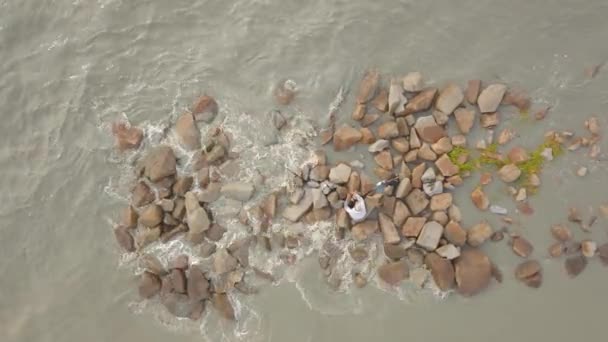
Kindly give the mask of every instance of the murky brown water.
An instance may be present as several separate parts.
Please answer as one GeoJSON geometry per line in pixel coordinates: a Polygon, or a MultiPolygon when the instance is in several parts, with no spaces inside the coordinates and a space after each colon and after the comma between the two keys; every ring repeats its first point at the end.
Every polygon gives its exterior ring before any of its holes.
{"type": "MultiPolygon", "coordinates": [[[[463,84],[468,78],[497,79],[529,89],[536,103],[554,106],[543,126],[513,120],[503,125],[517,127],[522,145],[536,145],[546,127],[583,132],[583,120],[594,113],[607,127],[608,75],[605,71],[591,81],[584,79],[583,68],[607,60],[608,3],[604,1],[555,1],[550,5],[525,1],[307,1],[119,1],[22,1],[0,1],[0,96],[2,124],[0,128],[0,187],[0,335],[2,341],[200,341],[206,335],[213,340],[278,341],[367,341],[371,339],[429,341],[483,341],[604,339],[608,270],[592,259],[584,273],[574,280],[567,279],[561,263],[547,259],[544,251],[550,243],[549,224],[565,221],[568,206],[575,205],[586,213],[587,208],[608,201],[604,188],[608,178],[605,161],[592,162],[581,154],[568,154],[547,166],[540,193],[530,201],[537,215],[522,217],[522,231],[533,243],[544,268],[544,285],[535,291],[516,283],[510,273],[518,260],[504,243],[484,247],[505,273],[505,282],[470,300],[453,295],[441,300],[430,292],[402,289],[398,295],[373,287],[336,294],[324,284],[314,257],[290,272],[278,287],[264,286],[260,295],[242,299],[245,320],[236,327],[210,318],[202,327],[169,319],[153,307],[139,305],[130,269],[115,245],[110,224],[121,204],[122,162],[113,151],[106,125],[124,112],[134,124],[152,128],[180,113],[199,93],[210,92],[219,100],[227,126],[235,132],[242,150],[244,177],[254,167],[273,175],[269,187],[282,181],[281,162],[294,166],[306,152],[295,143],[312,123],[324,123],[328,107],[341,87],[352,90],[363,69],[374,65],[389,74],[420,70],[430,83],[440,85],[451,79],[463,84]],[[285,110],[298,127],[270,150],[263,146],[268,132],[264,114],[274,107],[270,89],[281,78],[294,79],[300,91],[294,104],[285,110]],[[583,164],[591,171],[585,178],[576,177],[574,171],[583,164]]],[[[484,216],[498,225],[496,217],[479,215],[468,199],[469,182],[456,198],[469,226],[484,216]]],[[[606,219],[599,219],[592,235],[600,244],[608,240],[606,219]]],[[[349,118],[354,102],[350,95],[338,115],[339,121],[349,118]]],[[[514,210],[509,200],[496,195],[492,199],[514,210]]],[[[606,140],[601,141],[601,150],[608,151],[606,140]]]]}

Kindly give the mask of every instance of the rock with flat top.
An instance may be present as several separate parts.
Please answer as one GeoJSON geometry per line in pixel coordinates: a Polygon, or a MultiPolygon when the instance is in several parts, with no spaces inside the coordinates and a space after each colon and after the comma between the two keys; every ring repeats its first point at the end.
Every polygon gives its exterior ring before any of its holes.
{"type": "Polygon", "coordinates": [[[417,245],[429,251],[432,251],[436,249],[443,233],[443,227],[438,223],[434,221],[429,222],[425,223],[416,241],[417,245]]]}
{"type": "Polygon", "coordinates": [[[492,275],[492,267],[490,259],[479,249],[470,249],[462,251],[461,256],[455,260],[454,264],[455,270],[455,278],[458,292],[465,296],[472,296],[482,291],[489,285],[492,275]]]}
{"type": "Polygon", "coordinates": [[[400,182],[395,193],[395,197],[402,199],[409,194],[412,189],[412,187],[411,182],[409,178],[403,178],[400,182]]]}
{"type": "Polygon", "coordinates": [[[464,98],[464,94],[459,86],[453,83],[449,83],[445,88],[441,90],[436,102],[436,108],[442,112],[447,114],[451,114],[462,102],[464,98]]]}
{"type": "Polygon", "coordinates": [[[157,205],[150,205],[143,209],[140,215],[139,219],[139,223],[147,227],[156,227],[162,222],[164,213],[161,207],[157,205]]]}
{"type": "Polygon", "coordinates": [[[396,113],[400,113],[404,112],[405,108],[405,104],[407,103],[407,99],[403,93],[403,89],[401,84],[394,80],[392,80],[389,88],[388,103],[388,113],[391,114],[396,113]]]}
{"type": "Polygon", "coordinates": [[[425,193],[419,189],[413,189],[407,196],[405,201],[413,215],[417,215],[423,211],[428,206],[429,202],[427,198],[425,193]]]}
{"type": "Polygon", "coordinates": [[[571,240],[573,236],[571,230],[568,228],[562,225],[558,224],[551,226],[551,233],[555,239],[562,242],[566,242],[571,240]]]}
{"type": "Polygon", "coordinates": [[[236,270],[238,264],[237,259],[232,256],[225,247],[224,248],[218,249],[214,255],[213,262],[213,268],[214,272],[218,274],[222,274],[230,272],[236,270]]]}
{"type": "Polygon", "coordinates": [[[449,260],[453,260],[459,257],[460,255],[460,249],[452,244],[446,244],[436,249],[436,253],[442,257],[447,259],[449,260]]]}
{"type": "Polygon", "coordinates": [[[444,235],[447,240],[451,243],[457,246],[462,246],[466,243],[467,237],[467,232],[458,223],[454,221],[450,221],[445,227],[444,235]]]}
{"type": "Polygon", "coordinates": [[[402,235],[406,237],[414,238],[418,237],[423,227],[426,222],[426,218],[422,217],[408,217],[405,223],[402,227],[402,235]]]}
{"type": "Polygon", "coordinates": [[[381,212],[378,216],[379,216],[379,222],[381,233],[382,231],[383,239],[385,244],[396,244],[400,242],[400,237],[398,232],[391,218],[381,212]]]}
{"type": "Polygon", "coordinates": [[[430,209],[433,211],[440,211],[447,210],[452,204],[453,198],[451,193],[441,193],[443,194],[439,194],[432,197],[430,203],[430,209]]]}
{"type": "Polygon", "coordinates": [[[396,286],[400,284],[404,279],[408,278],[409,274],[409,267],[405,261],[398,261],[396,262],[390,262],[383,265],[379,267],[377,272],[379,278],[387,284],[392,286],[396,286]]]}
{"type": "Polygon", "coordinates": [[[424,259],[425,264],[430,271],[434,281],[438,288],[443,291],[447,291],[454,287],[455,279],[455,273],[454,268],[451,262],[435,253],[428,253],[424,259]]]}
{"type": "Polygon", "coordinates": [[[468,134],[474,125],[475,121],[475,111],[470,109],[462,108],[458,108],[454,113],[455,120],[460,131],[464,134],[468,134]]]}
{"type": "Polygon", "coordinates": [[[311,189],[306,189],[302,198],[298,203],[288,206],[283,212],[282,216],[286,219],[290,221],[295,222],[299,221],[305,214],[309,212],[313,205],[313,197],[311,189]]]}
{"type": "Polygon", "coordinates": [[[474,205],[479,209],[484,211],[488,209],[489,205],[489,200],[487,196],[480,187],[477,187],[471,194],[471,199],[474,205]]]}
{"type": "Polygon", "coordinates": [[[255,191],[254,185],[250,183],[236,182],[230,182],[232,183],[227,183],[222,186],[221,191],[222,195],[228,198],[244,202],[249,200],[253,195],[255,191]]]}
{"type": "Polygon", "coordinates": [[[330,182],[334,183],[335,184],[345,184],[348,182],[352,170],[350,166],[342,163],[337,165],[337,166],[330,169],[329,178],[330,182]]]}
{"type": "Polygon", "coordinates": [[[447,154],[444,154],[435,161],[435,165],[440,172],[444,177],[449,177],[458,174],[459,170],[458,166],[455,165],[449,158],[447,154]]]}
{"type": "Polygon", "coordinates": [[[389,171],[393,169],[393,159],[390,152],[386,150],[384,150],[374,156],[374,159],[377,164],[384,169],[389,171]]]}
{"type": "Polygon", "coordinates": [[[476,104],[477,102],[481,87],[481,80],[469,80],[467,83],[467,87],[465,93],[465,97],[467,101],[471,104],[476,104]]]}
{"type": "Polygon", "coordinates": [[[178,137],[180,144],[185,148],[190,151],[202,148],[201,147],[200,138],[201,140],[200,132],[195,122],[194,117],[191,113],[183,113],[177,120],[175,126],[175,131],[178,137]]]}
{"type": "Polygon", "coordinates": [[[405,115],[426,111],[430,108],[435,97],[437,93],[437,88],[430,88],[422,91],[409,101],[405,107],[405,115]]]}
{"type": "Polygon", "coordinates": [[[424,116],[418,118],[414,126],[415,130],[422,141],[429,143],[436,143],[440,139],[446,136],[446,132],[442,127],[438,125],[432,115],[424,116]]]}
{"type": "Polygon", "coordinates": [[[481,92],[477,100],[480,112],[484,113],[488,113],[495,112],[500,104],[502,100],[507,89],[506,85],[502,84],[491,84],[482,91],[481,92]]]}
{"type": "Polygon", "coordinates": [[[348,125],[344,124],[335,131],[333,139],[334,148],[336,151],[340,151],[348,149],[362,139],[362,135],[360,131],[348,125]]]}
{"type": "Polygon", "coordinates": [[[381,124],[378,128],[378,137],[382,139],[391,139],[399,137],[399,132],[398,127],[396,122],[392,120],[390,120],[381,124]]]}
{"type": "Polygon", "coordinates": [[[356,224],[353,226],[351,232],[354,239],[358,241],[362,241],[365,240],[375,233],[378,229],[378,221],[368,220],[356,224]]]}
{"type": "Polygon", "coordinates": [[[153,182],[157,182],[165,178],[176,174],[176,158],[172,149],[168,146],[159,146],[152,149],[146,156],[144,162],[144,175],[149,178],[153,182]]]}
{"type": "Polygon", "coordinates": [[[395,207],[393,215],[393,222],[397,227],[401,227],[405,222],[407,218],[411,216],[411,214],[408,207],[402,202],[402,201],[398,200],[395,203],[395,207]]]}
{"type": "Polygon", "coordinates": [[[313,196],[313,208],[316,209],[321,209],[327,207],[329,204],[327,199],[323,193],[321,189],[317,188],[318,189],[311,189],[313,196]]]}
{"type": "Polygon", "coordinates": [[[380,78],[379,72],[375,70],[367,70],[359,84],[359,86],[356,99],[357,103],[361,104],[369,102],[374,96],[376,92],[380,78]]]}
{"type": "Polygon", "coordinates": [[[389,148],[389,144],[390,144],[388,140],[380,139],[378,140],[377,140],[368,147],[368,151],[371,153],[376,153],[380,152],[389,148]]]}

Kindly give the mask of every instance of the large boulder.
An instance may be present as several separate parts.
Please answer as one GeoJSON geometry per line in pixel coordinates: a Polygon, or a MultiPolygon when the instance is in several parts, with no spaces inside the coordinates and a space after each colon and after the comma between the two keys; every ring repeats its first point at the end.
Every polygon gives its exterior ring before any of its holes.
{"type": "Polygon", "coordinates": [[[145,164],[144,174],[153,182],[157,182],[165,178],[176,174],[176,158],[172,149],[168,146],[159,146],[152,149],[145,157],[145,164]]]}
{"type": "Polygon", "coordinates": [[[307,188],[304,193],[303,198],[296,204],[291,205],[285,208],[282,214],[284,218],[290,221],[295,222],[299,221],[303,216],[309,212],[313,205],[313,195],[311,189],[307,188]]]}
{"type": "Polygon", "coordinates": [[[425,263],[428,269],[429,269],[434,280],[439,289],[443,291],[447,291],[454,286],[455,278],[455,272],[453,267],[452,262],[442,257],[435,253],[430,253],[425,256],[425,263]]]}
{"type": "Polygon", "coordinates": [[[360,241],[364,240],[368,238],[378,230],[378,221],[369,220],[358,223],[353,226],[351,231],[352,235],[355,240],[360,241]]]}
{"type": "Polygon", "coordinates": [[[218,112],[218,105],[214,98],[208,95],[204,95],[199,97],[194,106],[192,112],[196,121],[203,121],[209,123],[214,119],[218,112]]]}
{"type": "Polygon", "coordinates": [[[477,294],[483,290],[489,285],[492,275],[492,267],[490,259],[479,249],[471,249],[462,251],[461,256],[455,260],[454,264],[455,268],[455,278],[458,292],[465,296],[472,296],[477,294]]]}

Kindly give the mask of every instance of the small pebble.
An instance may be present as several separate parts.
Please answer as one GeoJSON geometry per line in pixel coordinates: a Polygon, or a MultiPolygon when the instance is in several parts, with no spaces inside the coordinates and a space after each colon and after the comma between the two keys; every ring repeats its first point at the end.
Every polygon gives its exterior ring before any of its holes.
{"type": "Polygon", "coordinates": [[[583,177],[587,174],[588,170],[586,167],[581,167],[576,171],[578,172],[576,172],[579,177],[583,177]]]}
{"type": "Polygon", "coordinates": [[[500,215],[506,215],[508,214],[508,210],[506,208],[496,205],[490,205],[489,209],[492,213],[500,215]]]}

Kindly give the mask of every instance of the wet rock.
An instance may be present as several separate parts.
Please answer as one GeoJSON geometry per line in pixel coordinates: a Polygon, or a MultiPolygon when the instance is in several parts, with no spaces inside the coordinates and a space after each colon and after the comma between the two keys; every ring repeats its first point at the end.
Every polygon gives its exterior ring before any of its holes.
{"type": "Polygon", "coordinates": [[[452,244],[447,244],[438,248],[435,252],[442,257],[451,260],[455,259],[460,256],[460,248],[455,246],[452,244]]]}
{"type": "Polygon", "coordinates": [[[402,228],[402,235],[406,237],[411,237],[415,238],[418,237],[423,227],[426,222],[426,218],[422,217],[409,217],[406,221],[402,228]]]}
{"type": "Polygon", "coordinates": [[[203,241],[200,246],[199,251],[200,256],[203,258],[207,258],[214,254],[215,253],[217,248],[215,244],[210,242],[204,241],[203,241]]]}
{"type": "Polygon", "coordinates": [[[579,255],[579,256],[570,257],[566,259],[564,265],[565,265],[565,269],[567,273],[570,278],[574,278],[577,276],[586,268],[587,264],[587,259],[583,256],[579,255]]]}
{"type": "Polygon", "coordinates": [[[455,280],[455,273],[454,268],[451,262],[435,253],[428,253],[425,258],[424,261],[427,267],[430,271],[434,281],[438,288],[443,291],[447,291],[453,288],[455,280]]]}
{"type": "Polygon", "coordinates": [[[378,128],[378,137],[382,139],[386,139],[387,140],[399,137],[399,132],[397,124],[395,121],[390,120],[381,124],[378,128]]]}
{"type": "Polygon", "coordinates": [[[446,136],[445,130],[435,122],[435,120],[431,114],[427,116],[422,116],[418,118],[414,126],[415,129],[420,139],[425,142],[430,143],[436,143],[440,139],[446,136]]]}
{"type": "Polygon", "coordinates": [[[127,229],[132,229],[137,227],[137,226],[139,215],[132,206],[128,206],[122,211],[121,216],[120,223],[119,225],[127,229]]]}
{"type": "Polygon", "coordinates": [[[455,165],[452,162],[447,155],[448,154],[445,154],[440,157],[439,157],[435,163],[435,165],[440,172],[444,177],[449,177],[455,175],[459,172],[459,168],[455,165]]]}
{"type": "Polygon", "coordinates": [[[181,254],[176,257],[170,262],[169,267],[171,269],[176,268],[184,270],[188,269],[189,264],[189,260],[188,255],[184,254],[181,254]]]}
{"type": "Polygon", "coordinates": [[[581,250],[584,257],[590,258],[594,256],[597,250],[597,243],[593,241],[589,240],[585,240],[581,241],[581,250]]]}
{"type": "Polygon", "coordinates": [[[499,169],[498,174],[502,181],[506,183],[510,183],[515,181],[519,178],[521,174],[521,170],[514,164],[509,164],[505,165],[499,169]]]}
{"type": "Polygon", "coordinates": [[[221,240],[224,234],[227,230],[223,227],[215,223],[214,222],[206,232],[205,230],[205,235],[208,240],[215,242],[221,240]]]}
{"type": "Polygon", "coordinates": [[[162,223],[163,219],[163,211],[161,207],[157,205],[150,205],[143,209],[139,218],[139,223],[147,227],[155,227],[162,223]]]}
{"type": "Polygon", "coordinates": [[[335,130],[333,141],[335,150],[338,151],[346,150],[361,140],[362,136],[360,131],[348,125],[344,124],[344,125],[335,130]]]}
{"type": "Polygon", "coordinates": [[[539,288],[542,282],[542,270],[541,266],[539,262],[535,260],[528,260],[518,265],[515,270],[515,278],[522,282],[528,286],[534,288],[539,288]]]}
{"type": "Polygon", "coordinates": [[[185,195],[185,203],[187,215],[187,223],[189,228],[188,235],[189,240],[195,239],[199,236],[210,227],[210,220],[208,215],[204,208],[201,207],[197,200],[195,195],[191,191],[185,195]]]}
{"type": "Polygon", "coordinates": [[[492,267],[489,259],[480,249],[470,249],[462,251],[461,256],[455,260],[454,264],[455,270],[455,278],[458,292],[464,296],[472,296],[479,293],[489,285],[492,272],[492,267]]]}
{"type": "Polygon", "coordinates": [[[218,274],[222,274],[227,273],[233,271],[237,268],[237,259],[232,256],[225,248],[220,248],[222,249],[218,249],[214,255],[213,264],[213,270],[218,274]]]}
{"type": "Polygon", "coordinates": [[[160,276],[164,276],[167,272],[162,264],[157,257],[151,254],[143,254],[139,259],[139,266],[144,269],[148,272],[160,276]]]}
{"type": "Polygon", "coordinates": [[[523,258],[527,258],[528,257],[532,254],[533,250],[534,249],[532,245],[529,241],[522,237],[514,237],[511,242],[511,246],[514,253],[519,256],[523,258]]]}
{"type": "Polygon", "coordinates": [[[502,241],[504,238],[504,232],[502,231],[496,231],[491,235],[490,239],[491,241],[496,242],[502,241]]]}
{"type": "Polygon", "coordinates": [[[183,270],[175,268],[170,271],[167,277],[169,277],[170,281],[171,281],[172,287],[176,292],[181,293],[186,293],[186,286],[187,286],[185,274],[183,270]]]}
{"type": "Polygon", "coordinates": [[[353,281],[356,287],[358,288],[362,288],[366,286],[367,284],[367,279],[360,273],[355,273],[353,276],[353,281]]]}
{"type": "Polygon", "coordinates": [[[429,110],[435,97],[437,93],[437,88],[429,88],[421,92],[417,95],[406,105],[405,110],[406,115],[415,113],[422,112],[429,110]]]}
{"type": "Polygon", "coordinates": [[[323,165],[319,165],[317,166],[316,166],[310,171],[309,178],[314,181],[320,182],[324,181],[328,178],[330,170],[329,166],[323,165]]]}
{"type": "Polygon", "coordinates": [[[443,211],[435,211],[432,216],[432,220],[437,222],[443,226],[448,223],[449,219],[447,213],[443,211]]]}
{"type": "Polygon", "coordinates": [[[477,187],[471,194],[471,199],[474,205],[479,209],[484,211],[488,209],[489,205],[489,200],[487,196],[480,187],[477,187]]]}
{"type": "Polygon", "coordinates": [[[200,141],[201,139],[200,132],[191,113],[183,113],[177,120],[175,126],[175,130],[180,144],[185,148],[190,151],[200,149],[201,145],[200,141]]]}
{"type": "Polygon", "coordinates": [[[500,122],[499,114],[496,112],[497,113],[483,114],[480,117],[480,123],[483,128],[492,128],[498,125],[500,122]]]}
{"type": "Polygon", "coordinates": [[[558,242],[554,243],[549,247],[548,252],[549,256],[553,258],[557,258],[563,255],[564,251],[564,246],[562,243],[558,242]]]}
{"type": "Polygon", "coordinates": [[[120,247],[127,252],[134,252],[135,250],[134,240],[133,237],[126,227],[122,227],[118,226],[114,231],[115,238],[120,247]]]}
{"type": "Polygon", "coordinates": [[[411,214],[408,207],[401,201],[397,200],[395,203],[394,212],[392,216],[393,216],[393,222],[397,227],[401,227],[405,222],[407,218],[411,216],[411,214]]]}
{"type": "Polygon", "coordinates": [[[269,120],[273,123],[274,127],[278,130],[281,130],[287,124],[287,120],[279,110],[270,110],[267,115],[269,120]]]}
{"type": "Polygon", "coordinates": [[[442,89],[436,102],[436,108],[442,112],[447,114],[451,114],[462,102],[464,98],[464,94],[459,86],[453,83],[449,83],[444,89],[442,89]]]}
{"type": "Polygon", "coordinates": [[[460,131],[464,134],[468,134],[474,125],[475,121],[475,111],[470,109],[460,108],[454,112],[455,119],[458,127],[460,131]]]}
{"type": "Polygon", "coordinates": [[[235,313],[232,305],[227,295],[225,294],[215,293],[212,298],[212,304],[214,309],[218,311],[219,315],[225,319],[233,321],[236,319],[235,313]]]}
{"type": "Polygon", "coordinates": [[[226,154],[226,150],[223,146],[219,145],[214,145],[209,152],[204,155],[208,164],[213,164],[219,161],[223,158],[224,158],[226,154]]]}
{"type": "Polygon", "coordinates": [[[146,156],[144,164],[145,165],[144,174],[147,177],[153,182],[157,182],[165,178],[176,174],[176,158],[172,149],[168,146],[159,146],[150,150],[146,156]]]}
{"type": "Polygon", "coordinates": [[[357,247],[349,249],[349,253],[351,257],[354,261],[358,263],[362,262],[368,258],[368,252],[362,247],[357,247]]]}
{"type": "Polygon", "coordinates": [[[402,245],[398,245],[385,243],[384,246],[384,252],[386,256],[387,257],[392,260],[399,260],[403,258],[407,255],[407,251],[402,245]]]}
{"type": "Polygon", "coordinates": [[[364,127],[360,129],[361,135],[362,137],[360,141],[361,144],[371,144],[375,142],[377,140],[376,139],[373,133],[369,128],[364,127]]]}
{"type": "Polygon", "coordinates": [[[396,244],[400,242],[400,237],[398,232],[395,226],[390,217],[380,212],[379,219],[380,229],[382,233],[384,242],[386,244],[396,244]]]}
{"type": "Polygon", "coordinates": [[[439,194],[432,197],[430,203],[430,208],[432,211],[436,211],[447,210],[452,204],[453,199],[451,193],[442,193],[444,194],[439,194]]]}
{"type": "Polygon", "coordinates": [[[434,221],[431,221],[424,224],[416,241],[417,245],[424,248],[429,251],[432,251],[436,249],[443,233],[444,228],[438,223],[434,221]]]}
{"type": "Polygon", "coordinates": [[[479,108],[482,113],[488,113],[495,112],[502,101],[507,88],[505,84],[491,84],[482,91],[479,96],[477,101],[479,108]]]}
{"type": "Polygon", "coordinates": [[[481,245],[491,237],[493,231],[490,225],[487,222],[483,221],[473,226],[473,227],[468,230],[467,235],[467,243],[471,246],[476,247],[481,245]]]}
{"type": "Polygon", "coordinates": [[[112,124],[112,133],[115,138],[115,144],[119,151],[124,151],[130,149],[138,149],[143,139],[143,130],[139,128],[130,126],[128,123],[122,122],[116,122],[112,124]]]}
{"type": "Polygon", "coordinates": [[[255,189],[254,185],[249,183],[235,182],[227,183],[222,186],[221,190],[221,194],[228,198],[244,202],[249,200],[253,196],[255,189]]]}
{"type": "Polygon", "coordinates": [[[566,255],[575,255],[581,252],[581,243],[576,241],[573,241],[568,243],[565,246],[565,250],[564,250],[566,255]]]}
{"type": "Polygon", "coordinates": [[[154,194],[148,185],[144,181],[139,181],[132,190],[131,201],[132,205],[136,207],[141,207],[148,204],[153,202],[155,198],[154,194]]]}
{"type": "Polygon", "coordinates": [[[377,273],[379,278],[387,284],[392,286],[396,286],[400,284],[404,279],[408,278],[409,274],[409,267],[405,261],[398,261],[396,262],[390,262],[383,265],[378,268],[377,273]]]}
{"type": "Polygon", "coordinates": [[[395,80],[392,80],[389,88],[388,103],[388,113],[392,115],[394,113],[400,113],[404,112],[405,108],[405,104],[407,103],[407,99],[404,95],[402,85],[395,80]]]}
{"type": "Polygon", "coordinates": [[[378,71],[372,70],[368,70],[364,75],[359,85],[356,99],[358,103],[362,104],[370,101],[374,97],[380,78],[378,71]]]}
{"type": "Polygon", "coordinates": [[[419,189],[413,189],[410,193],[405,199],[406,203],[410,210],[413,215],[417,215],[423,211],[428,205],[429,201],[426,196],[426,194],[419,189]]]}
{"type": "Polygon", "coordinates": [[[207,187],[199,192],[196,196],[199,202],[207,203],[211,203],[214,202],[220,198],[222,186],[219,182],[211,182],[207,187]]]}
{"type": "Polygon", "coordinates": [[[138,286],[138,290],[140,297],[145,299],[152,298],[160,292],[161,286],[161,281],[159,277],[155,274],[145,271],[140,277],[138,286]]]}
{"type": "Polygon", "coordinates": [[[368,114],[370,113],[366,114],[362,121],[360,123],[362,127],[367,127],[371,125],[377,121],[380,117],[380,115],[376,114],[368,114]]]}
{"type": "Polygon", "coordinates": [[[214,119],[218,112],[218,105],[214,98],[207,95],[202,95],[196,102],[193,108],[192,112],[196,121],[203,121],[209,123],[214,119]]]}
{"type": "Polygon", "coordinates": [[[364,117],[366,113],[366,106],[363,104],[356,104],[355,108],[351,116],[353,120],[358,121],[362,120],[364,117]]]}
{"type": "Polygon", "coordinates": [[[597,253],[601,261],[604,266],[608,266],[608,243],[604,243],[597,248],[597,253]]]}
{"type": "Polygon", "coordinates": [[[466,243],[467,237],[467,233],[458,223],[454,221],[450,221],[445,227],[444,235],[447,240],[451,243],[457,246],[462,246],[466,243]]]}
{"type": "Polygon", "coordinates": [[[235,241],[228,247],[228,251],[229,251],[231,255],[235,257],[240,265],[244,267],[249,267],[249,250],[252,240],[250,236],[246,238],[240,239],[235,241]]]}
{"type": "Polygon", "coordinates": [[[572,239],[573,235],[569,228],[559,224],[557,224],[551,226],[551,233],[555,239],[562,242],[566,242],[572,239]]]}
{"type": "Polygon", "coordinates": [[[382,112],[387,112],[388,110],[388,97],[389,93],[385,88],[381,89],[373,99],[370,104],[379,111],[382,112]]]}
{"type": "Polygon", "coordinates": [[[389,148],[389,141],[387,140],[381,139],[376,141],[368,147],[368,151],[371,153],[377,153],[389,148]]]}
{"type": "Polygon", "coordinates": [[[378,229],[378,221],[367,220],[360,223],[355,224],[352,228],[351,233],[353,237],[356,241],[361,241],[365,240],[375,233],[378,229]]]}
{"type": "Polygon", "coordinates": [[[346,164],[341,163],[336,166],[337,167],[331,168],[329,175],[329,179],[332,183],[339,184],[345,184],[348,182],[352,170],[350,166],[346,164]]]}
{"type": "Polygon", "coordinates": [[[508,105],[512,105],[518,108],[522,112],[528,111],[531,105],[531,100],[528,94],[526,94],[525,90],[516,88],[514,89],[508,89],[503,97],[502,104],[508,105]]]}
{"type": "Polygon", "coordinates": [[[442,126],[447,124],[449,120],[449,116],[446,114],[438,110],[434,110],[432,113],[433,116],[438,125],[442,125],[442,126]]]}
{"type": "Polygon", "coordinates": [[[328,203],[327,199],[321,190],[322,189],[312,189],[313,199],[313,208],[315,209],[319,209],[327,207],[329,203],[328,203]]]}
{"type": "Polygon", "coordinates": [[[467,87],[465,93],[465,97],[468,103],[472,104],[476,104],[478,99],[481,87],[481,80],[469,80],[467,83],[467,87]]]}

